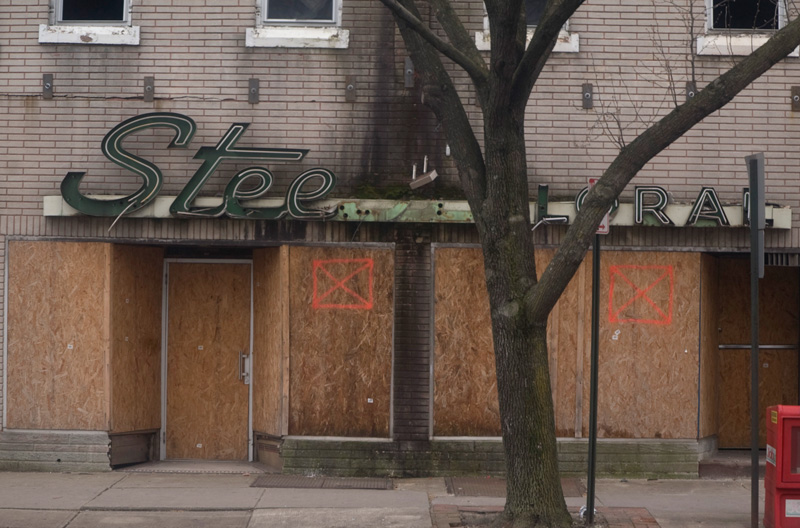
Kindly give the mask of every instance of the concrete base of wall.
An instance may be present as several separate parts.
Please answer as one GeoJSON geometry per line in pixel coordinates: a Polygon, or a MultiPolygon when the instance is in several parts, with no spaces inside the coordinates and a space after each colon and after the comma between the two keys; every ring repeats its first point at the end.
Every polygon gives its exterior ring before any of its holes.
{"type": "Polygon", "coordinates": [[[109,452],[109,435],[105,432],[20,431],[2,431],[0,435],[0,470],[6,471],[87,472],[110,471],[109,452]]]}
{"type": "MultiPolygon", "coordinates": [[[[291,438],[286,438],[281,448],[284,473],[312,475],[357,476],[421,477],[476,474],[502,476],[505,471],[504,452],[499,440],[438,440],[426,442],[386,442],[291,438]]],[[[700,443],[695,440],[660,440],[598,439],[596,473],[598,477],[633,478],[697,478],[700,443]]],[[[587,475],[588,440],[584,439],[558,439],[558,454],[561,471],[566,477],[587,475]]]]}

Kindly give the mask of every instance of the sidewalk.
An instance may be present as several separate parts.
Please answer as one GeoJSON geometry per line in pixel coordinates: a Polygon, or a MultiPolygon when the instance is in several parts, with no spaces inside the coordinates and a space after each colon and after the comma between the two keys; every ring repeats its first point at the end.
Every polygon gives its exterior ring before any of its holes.
{"type": "MultiPolygon", "coordinates": [[[[105,527],[140,528],[156,526],[167,528],[335,528],[452,528],[501,510],[505,499],[498,495],[498,479],[473,479],[483,496],[463,496],[464,488],[448,491],[446,478],[396,479],[392,490],[256,488],[251,486],[258,474],[116,472],[96,474],[59,473],[0,473],[0,528],[88,528],[105,527]]],[[[724,480],[640,481],[598,480],[597,485],[597,511],[613,528],[632,527],[691,528],[750,528],[750,501],[749,480],[724,480]]],[[[569,508],[575,512],[586,501],[580,494],[583,485],[575,479],[565,479],[565,491],[569,508]]],[[[471,481],[461,480],[465,486],[471,481]]]]}

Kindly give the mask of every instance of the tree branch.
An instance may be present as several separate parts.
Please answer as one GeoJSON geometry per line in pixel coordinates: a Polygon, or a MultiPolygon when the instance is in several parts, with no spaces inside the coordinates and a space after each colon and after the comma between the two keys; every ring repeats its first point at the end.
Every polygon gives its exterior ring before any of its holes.
{"type": "Polygon", "coordinates": [[[647,163],[707,116],[723,107],[751,83],[794,50],[800,43],[800,17],[789,23],[763,45],[728,71],[715,79],[692,99],[673,110],[623,148],[588,195],[572,226],[568,230],[562,244],[537,284],[529,290],[525,300],[535,319],[546,319],[559,297],[582,262],[598,224],[615,199],[633,178],[647,163]]]}
{"type": "Polygon", "coordinates": [[[515,73],[512,83],[512,93],[514,93],[518,103],[526,104],[532,89],[550,55],[561,30],[569,19],[583,3],[586,0],[551,0],[547,5],[540,21],[535,30],[531,40],[515,73]]]}
{"type": "Polygon", "coordinates": [[[473,39],[462,23],[449,0],[429,0],[430,5],[433,7],[435,16],[441,25],[450,41],[456,49],[460,50],[472,61],[483,66],[484,72],[484,78],[488,71],[485,65],[485,62],[473,39]]]}
{"type": "Polygon", "coordinates": [[[439,37],[417,16],[396,0],[379,0],[391,10],[395,16],[404,22],[411,29],[437,50],[460,66],[476,83],[484,83],[487,76],[487,70],[483,59],[478,55],[479,61],[473,58],[439,37]]]}

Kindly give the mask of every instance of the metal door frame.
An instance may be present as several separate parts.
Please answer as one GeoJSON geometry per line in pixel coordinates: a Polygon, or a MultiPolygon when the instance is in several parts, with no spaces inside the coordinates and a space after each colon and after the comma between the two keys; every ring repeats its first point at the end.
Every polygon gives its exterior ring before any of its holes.
{"type": "Polygon", "coordinates": [[[167,397],[167,363],[169,308],[169,263],[226,264],[247,264],[250,268],[250,300],[249,305],[250,311],[249,334],[250,378],[248,393],[248,432],[247,445],[248,461],[252,463],[254,456],[253,415],[253,397],[254,373],[253,328],[253,313],[254,309],[253,300],[254,295],[253,288],[253,259],[202,259],[180,258],[164,258],[162,301],[161,393],[161,431],[159,445],[159,460],[166,460],[167,397]]]}

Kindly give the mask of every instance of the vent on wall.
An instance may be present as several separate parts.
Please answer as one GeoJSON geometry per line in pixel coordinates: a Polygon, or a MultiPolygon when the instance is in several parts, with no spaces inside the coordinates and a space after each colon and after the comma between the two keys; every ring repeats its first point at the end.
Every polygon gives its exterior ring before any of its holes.
{"type": "Polygon", "coordinates": [[[765,253],[765,265],[770,266],[781,266],[796,267],[800,266],[800,254],[780,253],[765,253]]]}

